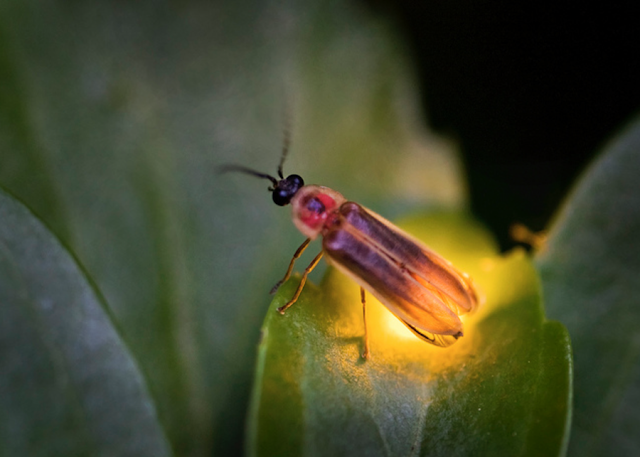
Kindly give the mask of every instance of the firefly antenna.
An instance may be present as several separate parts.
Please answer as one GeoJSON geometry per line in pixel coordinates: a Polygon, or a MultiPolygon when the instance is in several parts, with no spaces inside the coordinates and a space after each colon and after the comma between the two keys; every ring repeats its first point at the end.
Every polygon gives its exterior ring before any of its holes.
{"type": "Polygon", "coordinates": [[[259,172],[249,168],[243,166],[237,165],[225,165],[218,168],[220,173],[233,172],[239,172],[247,174],[261,178],[270,180],[274,187],[278,185],[278,180],[272,176],[268,174],[259,172]]]}
{"type": "Polygon", "coordinates": [[[291,110],[290,101],[285,102],[283,110],[284,110],[283,143],[283,147],[280,162],[278,168],[278,176],[282,179],[284,179],[283,172],[283,165],[285,161],[289,151],[291,140],[291,110]]]}

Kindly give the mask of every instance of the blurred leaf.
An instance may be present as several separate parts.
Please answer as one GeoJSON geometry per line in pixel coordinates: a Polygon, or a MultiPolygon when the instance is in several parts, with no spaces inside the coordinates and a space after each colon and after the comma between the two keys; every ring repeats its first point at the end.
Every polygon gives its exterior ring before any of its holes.
{"type": "Polygon", "coordinates": [[[497,257],[495,246],[485,231],[463,217],[442,214],[405,221],[404,226],[462,269],[470,273],[486,297],[486,304],[465,320],[465,337],[448,349],[435,348],[416,338],[378,302],[370,298],[367,308],[371,329],[372,358],[365,362],[358,357],[362,350],[362,313],[357,286],[332,269],[320,287],[307,286],[300,299],[283,317],[274,310],[290,298],[298,282],[290,280],[275,298],[263,326],[249,425],[248,446],[250,456],[313,455],[440,455],[444,456],[489,455],[550,456],[565,453],[571,408],[571,348],[566,330],[559,322],[545,322],[537,277],[528,259],[518,250],[505,258],[497,257]]]}
{"type": "Polygon", "coordinates": [[[82,455],[111,456],[168,456],[171,452],[140,372],[91,287],[74,261],[61,245],[29,211],[0,190],[0,374],[0,454],[10,456],[78,456],[82,455]]]}
{"type": "Polygon", "coordinates": [[[583,177],[552,224],[547,248],[539,254],[536,262],[541,273],[548,315],[566,324],[573,343],[575,363],[575,408],[569,455],[594,456],[598,455],[635,456],[640,454],[640,414],[637,405],[640,400],[640,255],[640,182],[637,175],[640,168],[640,121],[636,121],[611,143],[583,177]]]}
{"type": "Polygon", "coordinates": [[[275,266],[285,265],[301,236],[294,230],[287,213],[272,207],[265,183],[243,176],[215,175],[215,166],[231,161],[274,173],[282,145],[283,106],[288,99],[293,106],[292,150],[284,171],[298,172],[308,181],[334,186],[345,194],[391,216],[413,205],[464,206],[465,192],[458,161],[448,145],[422,129],[422,119],[403,48],[385,23],[367,14],[358,3],[342,1],[273,3],[269,2],[46,2],[7,0],[0,4],[0,182],[29,205],[76,255],[104,297],[127,343],[146,376],[162,422],[178,455],[239,454],[256,346],[269,288],[278,279],[275,266]]]}

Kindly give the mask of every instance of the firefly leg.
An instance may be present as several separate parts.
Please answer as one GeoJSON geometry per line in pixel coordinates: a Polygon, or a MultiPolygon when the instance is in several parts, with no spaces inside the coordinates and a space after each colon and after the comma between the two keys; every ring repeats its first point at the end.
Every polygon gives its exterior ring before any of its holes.
{"type": "Polygon", "coordinates": [[[284,314],[284,311],[287,309],[297,301],[299,297],[306,282],[307,277],[310,272],[314,269],[321,259],[323,255],[323,251],[321,251],[312,261],[309,265],[305,270],[302,277],[299,285],[294,295],[291,300],[281,307],[277,308],[277,309],[280,314],[284,314]]]}
{"type": "Polygon", "coordinates": [[[304,251],[311,241],[309,237],[300,246],[295,252],[284,277],[279,281],[275,285],[269,293],[274,294],[283,283],[288,280],[291,274],[295,262],[300,256],[304,251]]]}
{"type": "Polygon", "coordinates": [[[364,333],[364,351],[361,356],[363,359],[367,359],[369,355],[369,342],[367,326],[366,313],[366,309],[365,290],[360,286],[361,297],[361,301],[363,306],[363,311],[364,333]]]}

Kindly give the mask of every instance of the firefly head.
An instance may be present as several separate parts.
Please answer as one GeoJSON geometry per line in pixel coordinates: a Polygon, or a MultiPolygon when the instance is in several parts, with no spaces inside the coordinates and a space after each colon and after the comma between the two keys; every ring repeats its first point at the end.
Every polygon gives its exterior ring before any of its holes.
{"type": "Polygon", "coordinates": [[[291,200],[298,190],[304,186],[304,181],[299,175],[293,174],[285,178],[278,181],[272,189],[272,197],[275,204],[279,206],[284,206],[290,203],[291,200]]]}
{"type": "Polygon", "coordinates": [[[219,168],[219,172],[226,172],[233,171],[247,174],[261,178],[268,179],[272,184],[268,190],[272,192],[272,198],[275,204],[282,206],[288,205],[294,196],[304,185],[304,181],[299,175],[293,174],[284,179],[279,168],[278,173],[281,179],[277,179],[269,174],[258,172],[252,169],[236,165],[226,165],[219,168]]]}
{"type": "Polygon", "coordinates": [[[283,165],[288,154],[290,139],[288,109],[287,111],[287,124],[285,127],[284,143],[282,153],[278,167],[277,172],[278,179],[268,174],[259,172],[243,166],[233,165],[227,165],[223,166],[219,169],[221,172],[234,171],[240,172],[251,175],[271,181],[272,185],[268,189],[272,194],[272,198],[274,203],[279,206],[285,206],[289,204],[298,191],[304,187],[304,180],[298,175],[294,174],[290,175],[285,178],[283,174],[283,165]]]}

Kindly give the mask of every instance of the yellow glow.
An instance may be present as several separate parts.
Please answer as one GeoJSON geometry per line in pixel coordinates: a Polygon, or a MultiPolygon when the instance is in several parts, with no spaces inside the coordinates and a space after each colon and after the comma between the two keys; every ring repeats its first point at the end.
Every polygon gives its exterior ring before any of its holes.
{"type": "MultiPolygon", "coordinates": [[[[370,294],[366,293],[368,330],[370,343],[370,359],[365,362],[359,357],[364,348],[364,328],[359,288],[355,282],[335,269],[329,269],[322,283],[323,305],[314,309],[316,319],[321,312],[325,320],[327,341],[326,366],[332,371],[337,370],[344,376],[357,378],[360,384],[365,385],[368,368],[396,372],[425,381],[441,373],[458,370],[475,357],[491,343],[491,336],[480,331],[479,324],[497,309],[517,299],[514,294],[523,293],[517,279],[523,270],[514,267],[518,262],[514,262],[523,252],[517,252],[505,258],[498,255],[491,241],[484,241],[480,236],[480,248],[469,249],[469,244],[448,242],[440,244],[434,243],[417,233],[429,246],[452,262],[454,266],[469,274],[477,288],[482,303],[474,312],[462,316],[464,336],[447,348],[434,346],[416,336],[382,304],[370,294]]],[[[438,237],[446,239],[441,228],[438,237]]],[[[426,228],[433,235],[433,225],[426,228]]],[[[459,232],[448,236],[459,237],[459,232]]]]}
{"type": "Polygon", "coordinates": [[[489,258],[482,258],[480,262],[480,267],[483,272],[488,272],[492,271],[495,267],[496,263],[495,259],[489,258]]]}
{"type": "MultiPolygon", "coordinates": [[[[464,365],[469,358],[485,343],[477,328],[478,323],[503,303],[507,303],[514,298],[510,294],[515,291],[505,287],[505,278],[512,274],[509,257],[487,257],[486,251],[480,256],[473,253],[466,257],[464,252],[456,252],[454,265],[463,264],[465,270],[473,279],[484,302],[474,312],[461,316],[464,326],[464,336],[448,348],[442,348],[431,345],[416,336],[382,304],[370,294],[366,293],[368,325],[371,355],[366,364],[387,365],[386,369],[403,370],[410,365],[412,375],[428,377],[445,370],[464,365]]],[[[362,307],[360,301],[359,287],[351,280],[336,270],[330,270],[324,284],[331,293],[332,299],[341,304],[334,310],[341,315],[335,317],[335,335],[347,343],[340,345],[338,351],[328,356],[328,360],[345,370],[362,369],[360,364],[353,365],[363,348],[364,328],[362,318],[362,307]]],[[[448,252],[441,252],[449,259],[448,252]]],[[[515,257],[525,254],[516,252],[515,257]]]]}
{"type": "MultiPolygon", "coordinates": [[[[380,313],[381,317],[379,320],[380,326],[380,331],[389,334],[393,335],[400,339],[410,339],[412,340],[417,338],[403,323],[390,312],[380,313]]],[[[374,298],[372,301],[375,300],[376,304],[382,306],[379,301],[374,298]]]]}

